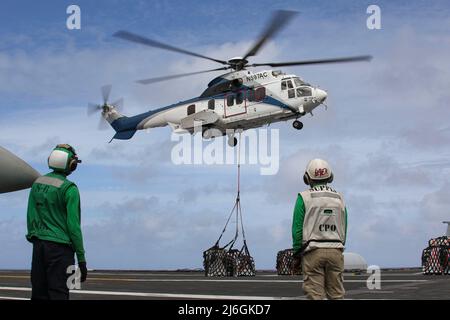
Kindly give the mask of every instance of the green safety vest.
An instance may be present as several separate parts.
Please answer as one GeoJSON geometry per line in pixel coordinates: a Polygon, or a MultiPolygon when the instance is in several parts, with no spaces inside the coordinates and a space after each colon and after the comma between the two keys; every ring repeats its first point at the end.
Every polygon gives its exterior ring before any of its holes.
{"type": "Polygon", "coordinates": [[[65,175],[53,172],[43,176],[39,177],[32,186],[29,197],[27,216],[27,223],[28,231],[26,238],[31,242],[33,237],[44,240],[71,245],[77,254],[78,261],[85,261],[83,243],[80,222],[80,202],[78,190],[75,184],[67,179],[65,175]]]}

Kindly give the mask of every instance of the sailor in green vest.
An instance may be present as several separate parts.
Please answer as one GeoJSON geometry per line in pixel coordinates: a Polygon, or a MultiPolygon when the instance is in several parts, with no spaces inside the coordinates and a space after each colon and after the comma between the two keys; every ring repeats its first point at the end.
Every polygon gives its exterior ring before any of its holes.
{"type": "Polygon", "coordinates": [[[303,177],[305,184],[311,188],[298,194],[293,216],[292,232],[294,255],[296,262],[301,258],[304,280],[303,289],[308,299],[343,299],[345,293],[343,282],[344,260],[343,253],[347,231],[347,211],[342,196],[326,184],[333,182],[333,174],[328,163],[321,159],[314,159],[309,162],[303,177]]]}
{"type": "Polygon", "coordinates": [[[27,222],[28,232],[25,238],[33,244],[32,268],[31,272],[32,299],[69,299],[69,289],[70,284],[69,277],[74,269],[74,252],[76,254],[81,275],[81,283],[86,280],[87,272],[82,233],[80,225],[81,220],[80,211],[80,198],[77,186],[66,178],[77,168],[80,161],[74,148],[67,144],[58,144],[48,157],[48,165],[53,171],[37,179],[32,186],[29,197],[27,216],[27,222]]]}

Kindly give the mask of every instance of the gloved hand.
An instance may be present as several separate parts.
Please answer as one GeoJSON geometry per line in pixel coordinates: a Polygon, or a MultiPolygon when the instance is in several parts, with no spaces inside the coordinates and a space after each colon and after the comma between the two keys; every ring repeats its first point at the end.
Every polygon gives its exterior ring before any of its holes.
{"type": "Polygon", "coordinates": [[[79,264],[78,264],[81,274],[81,282],[85,282],[87,277],[88,270],[87,269],[86,262],[79,262],[79,264]]]}

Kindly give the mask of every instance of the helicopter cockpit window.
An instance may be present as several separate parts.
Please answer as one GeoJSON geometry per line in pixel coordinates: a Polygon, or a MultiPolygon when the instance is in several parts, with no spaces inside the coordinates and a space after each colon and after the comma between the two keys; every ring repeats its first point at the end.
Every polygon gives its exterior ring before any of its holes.
{"type": "Polygon", "coordinates": [[[215,101],[214,99],[210,99],[208,102],[208,109],[213,110],[215,109],[215,101]]]}
{"type": "Polygon", "coordinates": [[[307,84],[298,78],[293,78],[295,86],[297,87],[307,84]]]}
{"type": "Polygon", "coordinates": [[[187,115],[190,115],[195,113],[195,104],[191,104],[193,105],[189,105],[187,108],[187,115]]]}
{"type": "Polygon", "coordinates": [[[281,84],[281,90],[286,90],[287,88],[287,86],[286,81],[282,81],[281,84]]]}
{"type": "Polygon", "coordinates": [[[229,107],[234,105],[234,96],[235,95],[232,94],[228,95],[226,99],[227,99],[227,106],[229,106],[229,107]]]}
{"type": "Polygon", "coordinates": [[[244,99],[244,95],[242,91],[241,91],[237,93],[236,96],[236,104],[242,104],[244,99]]]}
{"type": "Polygon", "coordinates": [[[290,80],[286,82],[288,83],[287,84],[289,89],[293,89],[294,88],[291,80],[290,80]]]}
{"type": "Polygon", "coordinates": [[[260,101],[264,100],[264,99],[266,96],[266,91],[265,87],[261,87],[255,90],[255,99],[256,101],[260,101]]]}
{"type": "Polygon", "coordinates": [[[307,87],[301,87],[296,89],[297,91],[297,97],[303,97],[310,96],[312,95],[312,91],[311,88],[307,87]]]}
{"type": "Polygon", "coordinates": [[[295,98],[295,90],[293,89],[289,89],[288,92],[288,98],[295,98]]]}

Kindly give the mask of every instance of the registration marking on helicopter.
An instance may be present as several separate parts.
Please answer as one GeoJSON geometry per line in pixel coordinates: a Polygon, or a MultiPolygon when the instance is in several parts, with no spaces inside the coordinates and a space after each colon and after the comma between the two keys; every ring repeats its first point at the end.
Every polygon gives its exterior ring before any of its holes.
{"type": "Polygon", "coordinates": [[[263,79],[268,77],[268,72],[266,71],[258,73],[248,76],[245,77],[246,82],[251,82],[257,80],[263,79]]]}

